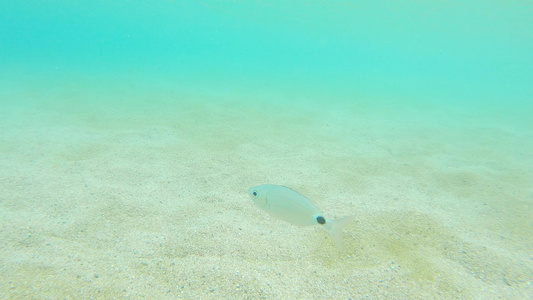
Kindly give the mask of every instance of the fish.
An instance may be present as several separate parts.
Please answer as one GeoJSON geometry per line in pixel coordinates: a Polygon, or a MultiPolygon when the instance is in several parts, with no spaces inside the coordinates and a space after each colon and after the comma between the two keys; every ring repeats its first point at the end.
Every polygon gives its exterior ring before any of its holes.
{"type": "Polygon", "coordinates": [[[248,193],[253,203],[270,215],[276,218],[297,226],[320,226],[326,229],[329,233],[337,247],[343,251],[345,248],[343,238],[343,228],[354,220],[356,216],[350,216],[334,220],[325,218],[315,205],[311,201],[301,194],[294,190],[286,186],[269,184],[264,184],[249,188],[248,193]]]}

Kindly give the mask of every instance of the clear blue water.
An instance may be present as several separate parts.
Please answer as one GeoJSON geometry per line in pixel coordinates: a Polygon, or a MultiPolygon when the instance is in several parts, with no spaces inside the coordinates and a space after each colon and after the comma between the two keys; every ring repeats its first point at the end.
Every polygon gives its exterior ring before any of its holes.
{"type": "Polygon", "coordinates": [[[363,1],[334,2],[320,1],[184,1],[133,2],[125,1],[44,1],[38,2],[2,1],[0,9],[1,40],[0,59],[4,77],[12,71],[38,73],[48,76],[73,73],[82,76],[100,76],[111,73],[132,73],[139,77],[162,78],[185,86],[193,84],[207,88],[254,93],[254,89],[262,89],[276,94],[295,93],[305,98],[328,98],[340,101],[352,101],[357,97],[370,97],[455,102],[474,104],[478,108],[493,106],[513,107],[526,105],[530,110],[533,91],[533,43],[531,5],[523,2],[477,1],[460,2],[406,1],[395,3],[363,1]]]}
{"type": "Polygon", "coordinates": [[[0,2],[0,256],[0,298],[35,297],[65,298],[80,295],[87,298],[150,297],[158,298],[333,298],[531,298],[533,227],[533,5],[525,1],[105,1],[24,1],[4,0],[0,2]],[[246,188],[266,183],[287,185],[310,197],[329,216],[357,215],[357,221],[346,229],[348,252],[339,255],[324,232],[292,228],[269,219],[247,199],[246,188]]]}

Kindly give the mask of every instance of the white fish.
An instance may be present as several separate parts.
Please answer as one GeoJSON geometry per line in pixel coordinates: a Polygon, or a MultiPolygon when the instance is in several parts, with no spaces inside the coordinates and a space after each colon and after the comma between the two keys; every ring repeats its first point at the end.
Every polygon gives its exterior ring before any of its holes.
{"type": "Polygon", "coordinates": [[[319,225],[324,227],[331,235],[335,243],[340,249],[344,249],[344,245],[342,235],[342,229],[356,217],[352,216],[335,220],[325,219],[317,208],[305,197],[299,193],[285,186],[266,184],[253,187],[248,190],[249,195],[254,203],[272,216],[298,226],[310,226],[319,225]]]}

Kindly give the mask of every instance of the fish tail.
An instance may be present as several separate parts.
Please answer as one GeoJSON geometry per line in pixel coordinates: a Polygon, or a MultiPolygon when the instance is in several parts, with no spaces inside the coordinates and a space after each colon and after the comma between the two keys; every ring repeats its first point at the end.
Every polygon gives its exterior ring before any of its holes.
{"type": "Polygon", "coordinates": [[[355,219],[355,216],[348,216],[350,217],[345,217],[340,219],[332,220],[327,220],[325,228],[326,228],[333,239],[335,243],[340,250],[344,250],[345,249],[344,245],[343,236],[343,228],[350,223],[355,219]]]}

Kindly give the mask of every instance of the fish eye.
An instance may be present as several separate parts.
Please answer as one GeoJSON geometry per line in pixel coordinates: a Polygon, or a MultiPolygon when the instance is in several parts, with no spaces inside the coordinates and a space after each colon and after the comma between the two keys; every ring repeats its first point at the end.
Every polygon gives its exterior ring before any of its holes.
{"type": "Polygon", "coordinates": [[[257,192],[255,191],[254,190],[252,194],[255,196],[257,196],[257,192]]]}

